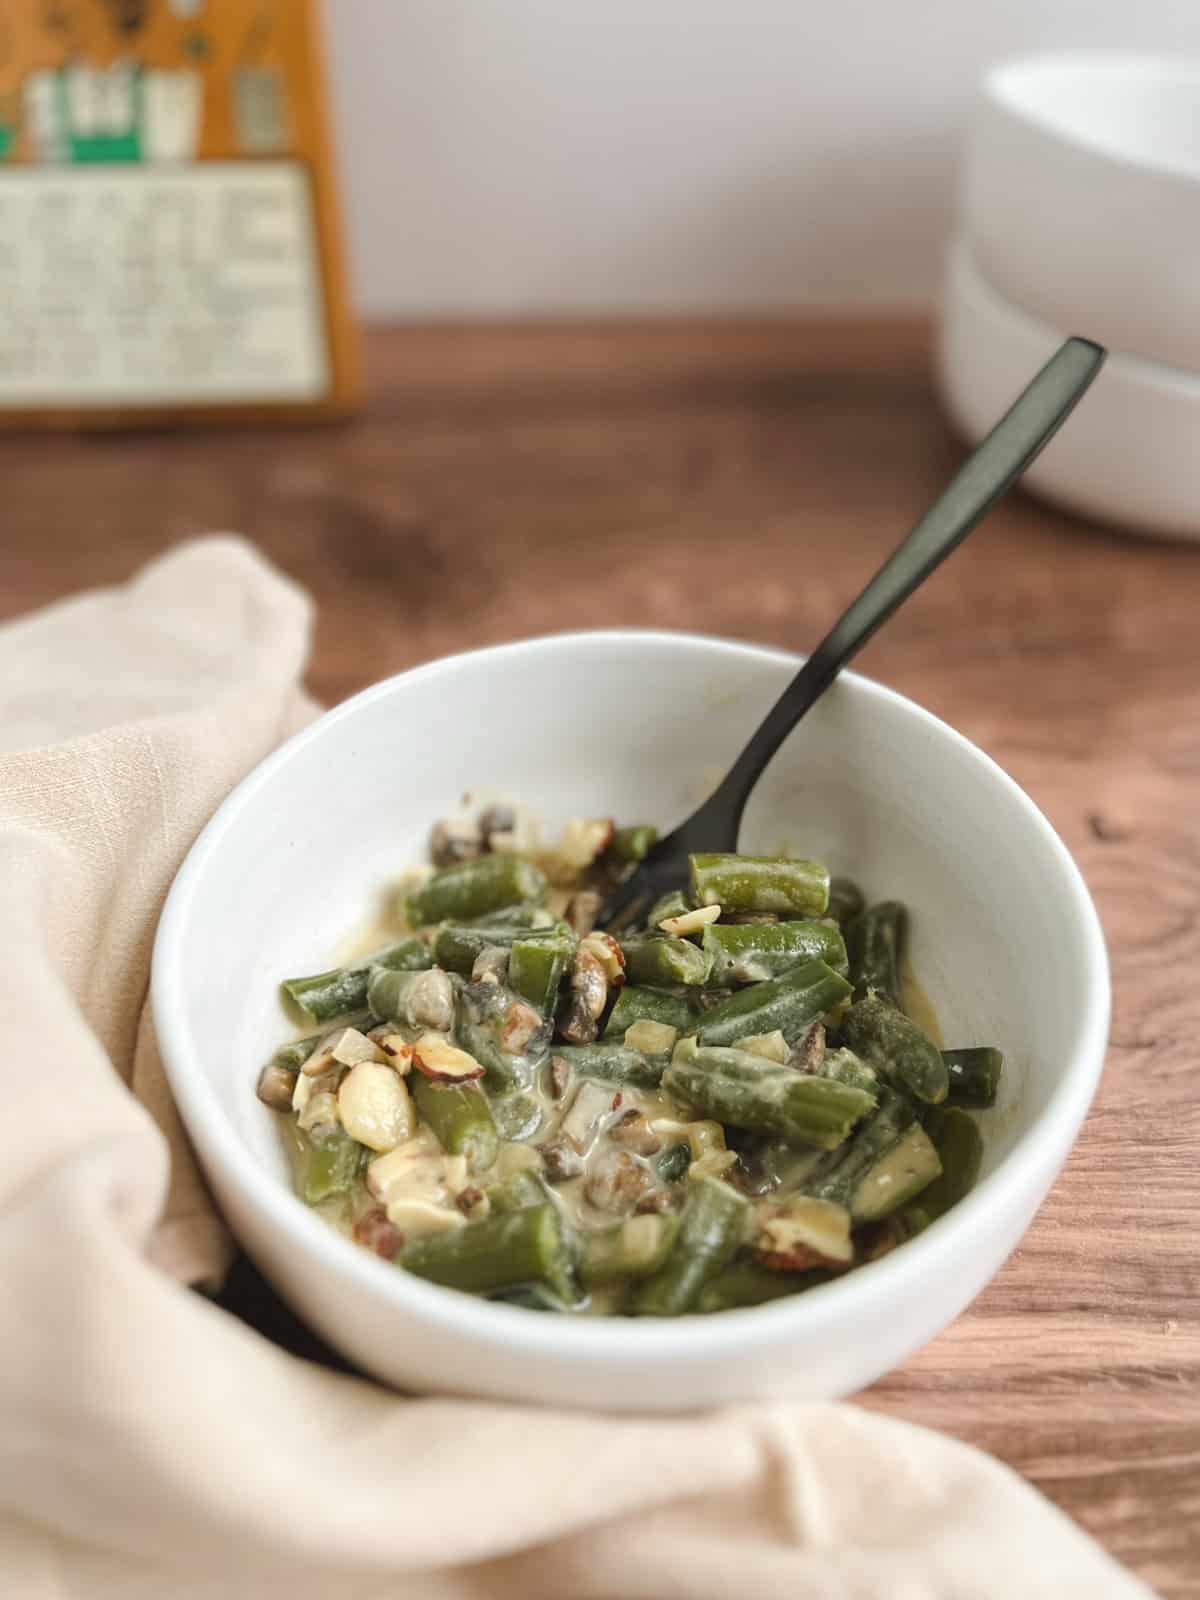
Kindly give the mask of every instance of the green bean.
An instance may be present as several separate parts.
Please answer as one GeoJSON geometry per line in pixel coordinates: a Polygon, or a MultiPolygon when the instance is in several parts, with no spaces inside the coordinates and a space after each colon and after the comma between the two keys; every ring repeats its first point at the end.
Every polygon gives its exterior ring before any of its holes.
{"type": "Polygon", "coordinates": [[[845,972],[847,963],[846,948],[839,929],[821,921],[803,920],[763,924],[728,925],[715,923],[704,930],[702,946],[711,960],[709,981],[715,986],[741,986],[758,983],[779,976],[804,960],[819,959],[835,970],[845,972]]]}
{"type": "Polygon", "coordinates": [[[835,876],[830,880],[829,901],[827,914],[835,920],[844,932],[853,920],[864,910],[866,902],[862,891],[854,881],[845,876],[835,876]]]}
{"type": "Polygon", "coordinates": [[[990,1047],[974,1047],[941,1052],[948,1072],[948,1103],[960,1107],[984,1110],[994,1105],[1005,1060],[1000,1050],[990,1047]]]}
{"type": "Polygon", "coordinates": [[[420,1239],[401,1251],[395,1259],[399,1266],[434,1283],[468,1292],[487,1293],[528,1284],[543,1284],[565,1304],[576,1300],[569,1250],[560,1215],[553,1202],[489,1217],[456,1230],[420,1239]]]}
{"type": "Polygon", "coordinates": [[[534,904],[520,904],[489,911],[479,918],[470,920],[470,925],[492,928],[523,929],[542,929],[554,926],[557,920],[545,906],[534,904]]]}
{"type": "Polygon", "coordinates": [[[573,959],[576,946],[574,940],[553,939],[530,936],[516,939],[511,946],[508,970],[508,984],[546,1016],[552,1015],[557,1005],[561,983],[573,959]]]}
{"type": "Polygon", "coordinates": [[[679,1230],[679,1218],[669,1214],[646,1214],[630,1218],[615,1228],[590,1234],[585,1238],[579,1275],[585,1287],[589,1288],[616,1280],[646,1278],[657,1272],[666,1260],[679,1230]]]}
{"type": "Polygon", "coordinates": [[[731,854],[694,854],[689,857],[691,898],[696,905],[719,903],[725,914],[741,911],[767,911],[801,917],[820,917],[826,912],[829,896],[829,874],[824,866],[808,860],[731,854]]]}
{"type": "Polygon", "coordinates": [[[828,1052],[823,1060],[820,1070],[823,1075],[865,1090],[873,1094],[877,1093],[879,1081],[876,1072],[859,1059],[852,1051],[844,1048],[828,1052]]]}
{"type": "Polygon", "coordinates": [[[322,1034],[315,1034],[284,1045],[277,1049],[272,1058],[273,1065],[292,1071],[298,1070],[309,1057],[321,1039],[322,1034]]]}
{"type": "Polygon", "coordinates": [[[424,941],[411,936],[358,963],[309,977],[286,980],[280,985],[283,991],[308,1021],[322,1023],[366,1008],[369,973],[374,966],[399,971],[415,971],[431,967],[434,959],[424,941]]]}
{"type": "Polygon", "coordinates": [[[945,1113],[949,1103],[948,1099],[937,1106],[918,1101],[913,1102],[913,1108],[922,1127],[936,1146],[939,1136],[944,1125],[945,1113]]]}
{"type": "Polygon", "coordinates": [[[705,1044],[728,1045],[741,1038],[781,1030],[791,1046],[818,1020],[836,1007],[850,992],[849,982],[818,959],[799,963],[777,978],[745,988],[704,1014],[699,1022],[698,1035],[705,1044]]]}
{"type": "Polygon", "coordinates": [[[674,1027],[681,1033],[686,1033],[695,1026],[701,1010],[692,1000],[666,990],[627,984],[619,993],[604,1030],[604,1038],[622,1039],[628,1027],[639,1021],[648,1020],[674,1027]]]}
{"type": "Polygon", "coordinates": [[[382,967],[373,967],[369,973],[368,1000],[372,1013],[382,1020],[396,1022],[409,1027],[431,1028],[446,1032],[452,1024],[455,1004],[454,980],[443,970],[435,968],[422,972],[393,971],[382,967]]]}
{"type": "Polygon", "coordinates": [[[907,937],[907,910],[900,902],[889,901],[870,906],[857,917],[847,930],[846,941],[855,996],[859,1000],[874,992],[898,1007],[902,1006],[900,968],[907,937]]]}
{"type": "Polygon", "coordinates": [[[496,947],[511,950],[515,943],[546,943],[556,948],[562,944],[573,952],[576,938],[567,924],[555,921],[547,928],[525,929],[508,925],[464,925],[447,923],[438,930],[433,946],[433,953],[437,964],[447,970],[469,976],[477,958],[485,948],[496,947]]]}
{"type": "Polygon", "coordinates": [[[485,1066],[487,1087],[496,1092],[529,1088],[538,1065],[545,1059],[551,1036],[551,1025],[524,999],[502,985],[487,982],[462,985],[454,1034],[457,1042],[485,1066]]]}
{"type": "Polygon", "coordinates": [[[951,1106],[945,1110],[942,1126],[936,1140],[936,1152],[942,1171],[922,1191],[913,1203],[904,1207],[899,1216],[907,1237],[915,1235],[943,1215],[975,1185],[981,1165],[983,1150],[982,1139],[974,1119],[965,1111],[951,1106]]]}
{"type": "Polygon", "coordinates": [[[681,985],[689,987],[703,986],[709,976],[709,957],[696,945],[687,940],[664,934],[654,934],[646,936],[635,936],[621,941],[627,980],[635,984],[652,986],[681,985]]]}
{"type": "Polygon", "coordinates": [[[313,1147],[306,1172],[304,1186],[304,1200],[312,1206],[336,1195],[344,1194],[352,1188],[370,1155],[369,1151],[342,1130],[338,1130],[327,1141],[313,1147]]]}
{"type": "Polygon", "coordinates": [[[472,1169],[485,1170],[493,1165],[498,1151],[499,1135],[488,1099],[476,1083],[439,1084],[414,1071],[408,1080],[419,1117],[432,1129],[446,1153],[465,1156],[472,1169]]]}
{"type": "Polygon", "coordinates": [[[804,1192],[847,1206],[855,1223],[876,1220],[903,1205],[936,1177],[940,1169],[936,1150],[915,1117],[907,1098],[884,1085],[879,1085],[877,1109],[858,1128],[830,1165],[804,1184],[804,1192]]]}
{"type": "Polygon", "coordinates": [[[654,1057],[615,1041],[600,1041],[590,1044],[554,1047],[552,1057],[564,1060],[578,1076],[642,1088],[656,1088],[660,1085],[667,1062],[666,1056],[654,1057]]]}
{"type": "Polygon", "coordinates": [[[864,1090],[819,1075],[805,1074],[748,1052],[727,1048],[702,1046],[690,1057],[677,1055],[663,1076],[663,1086],[713,1120],[820,1149],[833,1149],[844,1141],[857,1121],[875,1106],[875,1097],[864,1090]]]}
{"type": "Polygon", "coordinates": [[[829,1280],[836,1275],[824,1269],[814,1269],[798,1272],[782,1272],[769,1269],[752,1262],[733,1262],[703,1289],[696,1306],[697,1312],[708,1313],[755,1306],[807,1290],[829,1280]]]}
{"type": "Polygon", "coordinates": [[[407,914],[411,925],[417,927],[452,919],[478,918],[491,911],[545,898],[546,878],[536,865],[512,853],[485,855],[457,863],[437,873],[407,898],[407,914]]]}
{"type": "Polygon", "coordinates": [[[636,1290],[631,1306],[633,1314],[667,1316],[684,1314],[694,1306],[706,1284],[724,1268],[743,1240],[750,1209],[747,1201],[719,1179],[704,1178],[690,1184],[675,1242],[664,1264],[636,1290]]]}
{"type": "Polygon", "coordinates": [[[536,1096],[531,1093],[519,1091],[509,1094],[493,1096],[490,1101],[492,1112],[500,1137],[509,1142],[526,1141],[539,1131],[543,1121],[543,1114],[536,1096]]]}
{"type": "Polygon", "coordinates": [[[947,1097],[948,1071],[940,1052],[911,1019],[877,994],[869,994],[851,1006],[842,1022],[842,1030],[847,1044],[869,1064],[893,1077],[918,1099],[937,1105],[947,1097]]]}
{"type": "Polygon", "coordinates": [[[623,827],[615,830],[612,840],[606,853],[622,863],[635,863],[643,860],[658,838],[658,829],[652,825],[645,824],[623,827]]]}
{"type": "Polygon", "coordinates": [[[655,1171],[662,1182],[669,1184],[681,1181],[687,1174],[692,1158],[690,1143],[685,1139],[669,1146],[658,1155],[654,1162],[655,1171]]]}
{"type": "Polygon", "coordinates": [[[486,1190],[490,1213],[503,1214],[543,1204],[548,1200],[546,1185],[538,1175],[529,1169],[523,1169],[486,1190]]]}
{"type": "Polygon", "coordinates": [[[662,921],[681,915],[692,908],[683,890],[672,890],[663,895],[651,906],[646,919],[647,930],[651,933],[657,932],[662,921]]]}

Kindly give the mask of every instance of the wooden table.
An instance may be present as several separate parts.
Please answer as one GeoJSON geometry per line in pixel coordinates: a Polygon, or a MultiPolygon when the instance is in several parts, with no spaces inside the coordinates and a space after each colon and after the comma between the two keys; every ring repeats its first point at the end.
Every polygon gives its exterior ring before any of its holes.
{"type": "MultiPolygon", "coordinates": [[[[85,586],[118,580],[173,541],[210,529],[241,529],[316,595],[319,606],[310,684],[327,701],[442,652],[554,628],[621,623],[700,629],[800,648],[810,645],[942,484],[962,455],[934,405],[924,324],[891,320],[480,330],[391,330],[371,337],[371,405],[359,420],[334,430],[1,439],[0,613],[15,614],[85,586]]],[[[1108,930],[1117,992],[1111,1051],[1099,1098],[1062,1178],[1013,1259],[958,1324],[863,1397],[869,1406],[956,1433],[1009,1462],[1167,1596],[1200,1592],[1200,675],[1200,550],[1123,537],[1013,496],[864,654],[863,669],[931,708],[994,756],[1045,810],[1081,864],[1108,930]]],[[[301,1350],[313,1346],[242,1268],[228,1298],[301,1350]]]]}

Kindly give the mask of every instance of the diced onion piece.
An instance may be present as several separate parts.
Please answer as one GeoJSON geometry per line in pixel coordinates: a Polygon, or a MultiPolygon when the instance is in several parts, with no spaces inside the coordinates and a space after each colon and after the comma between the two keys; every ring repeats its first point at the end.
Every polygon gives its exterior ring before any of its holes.
{"type": "Polygon", "coordinates": [[[365,1060],[352,1068],[340,1085],[337,1096],[338,1111],[343,1127],[358,1142],[377,1152],[388,1152],[411,1136],[416,1121],[407,1088],[392,1067],[365,1060]]]}
{"type": "Polygon", "coordinates": [[[698,1121],[682,1122],[666,1117],[660,1117],[651,1121],[651,1128],[667,1143],[677,1142],[686,1138],[695,1162],[714,1151],[723,1153],[726,1149],[724,1127],[716,1121],[698,1121]]]}
{"type": "Polygon", "coordinates": [[[426,1032],[420,1036],[413,1046],[413,1065],[425,1076],[435,1081],[446,1082],[465,1082],[483,1077],[485,1068],[474,1056],[454,1045],[443,1035],[433,1032],[426,1032]]]}
{"type": "Polygon", "coordinates": [[[789,1049],[785,1038],[781,1030],[775,1030],[769,1033],[747,1036],[734,1041],[734,1048],[753,1054],[780,1064],[786,1064],[789,1058],[789,1049]]]}
{"type": "Polygon", "coordinates": [[[581,1084],[560,1127],[560,1133],[580,1155],[585,1154],[597,1135],[604,1120],[621,1102],[621,1093],[611,1085],[585,1080],[581,1084]]]}
{"type": "Polygon", "coordinates": [[[719,1177],[737,1162],[736,1152],[725,1150],[709,1150],[706,1154],[692,1161],[688,1168],[687,1175],[688,1179],[698,1181],[704,1177],[719,1177]]]}
{"type": "Polygon", "coordinates": [[[331,1046],[331,1053],[334,1060],[344,1065],[352,1067],[362,1062],[377,1062],[382,1060],[382,1055],[372,1040],[355,1028],[345,1028],[331,1046]]]}
{"type": "Polygon", "coordinates": [[[526,1144],[508,1141],[501,1144],[495,1166],[496,1180],[501,1181],[523,1171],[540,1170],[544,1161],[538,1150],[526,1144]]]}
{"type": "Polygon", "coordinates": [[[627,1047],[653,1055],[662,1055],[670,1053],[678,1036],[678,1030],[673,1026],[646,1019],[634,1023],[625,1031],[624,1042],[627,1047]]]}
{"type": "Polygon", "coordinates": [[[660,921],[658,925],[661,930],[671,935],[682,937],[702,931],[708,925],[716,922],[721,915],[722,907],[718,904],[712,903],[660,921]]]}
{"type": "Polygon", "coordinates": [[[766,1255],[780,1258],[775,1264],[785,1268],[790,1260],[799,1268],[812,1264],[810,1257],[838,1264],[849,1263],[853,1258],[850,1213],[846,1208],[830,1201],[798,1195],[781,1204],[767,1205],[759,1209],[754,1247],[766,1255]]]}
{"type": "Polygon", "coordinates": [[[672,1053],[672,1062],[676,1065],[682,1065],[690,1063],[697,1055],[699,1048],[699,1041],[696,1035],[689,1034],[678,1040],[672,1053]]]}

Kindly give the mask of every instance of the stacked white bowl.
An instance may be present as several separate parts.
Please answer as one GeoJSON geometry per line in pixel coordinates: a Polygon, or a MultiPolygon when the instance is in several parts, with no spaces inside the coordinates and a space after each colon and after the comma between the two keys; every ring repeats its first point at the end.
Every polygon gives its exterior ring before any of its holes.
{"type": "Polygon", "coordinates": [[[981,86],[965,157],[960,230],[950,250],[938,352],[938,377],[950,415],[972,441],[984,435],[1062,340],[1074,333],[1096,340],[1110,350],[1109,361],[1083,402],[1027,476],[1028,487],[1063,506],[1129,529],[1200,540],[1200,62],[1087,52],[1029,58],[991,70],[981,86]]]}

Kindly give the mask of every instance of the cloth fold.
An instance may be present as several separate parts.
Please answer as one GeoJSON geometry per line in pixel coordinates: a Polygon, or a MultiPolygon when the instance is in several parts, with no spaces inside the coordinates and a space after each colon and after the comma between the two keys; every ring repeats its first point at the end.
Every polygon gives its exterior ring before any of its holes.
{"type": "Polygon", "coordinates": [[[265,1596],[445,1600],[765,1595],[861,1600],[1142,1597],[1151,1593],[1008,1469],[961,1443],[847,1406],[754,1406],[677,1418],[604,1417],[458,1400],[406,1398],[292,1358],[189,1288],[219,1283],[232,1247],[204,1187],[166,1088],[145,1003],[152,933],[170,880],[203,822],[238,779],[314,711],[300,688],[311,618],[307,599],[239,538],[215,537],[178,547],[127,585],[66,602],[0,630],[0,1034],[7,1140],[0,1182],[0,1593],[26,1600],[202,1600],[265,1596]]]}

